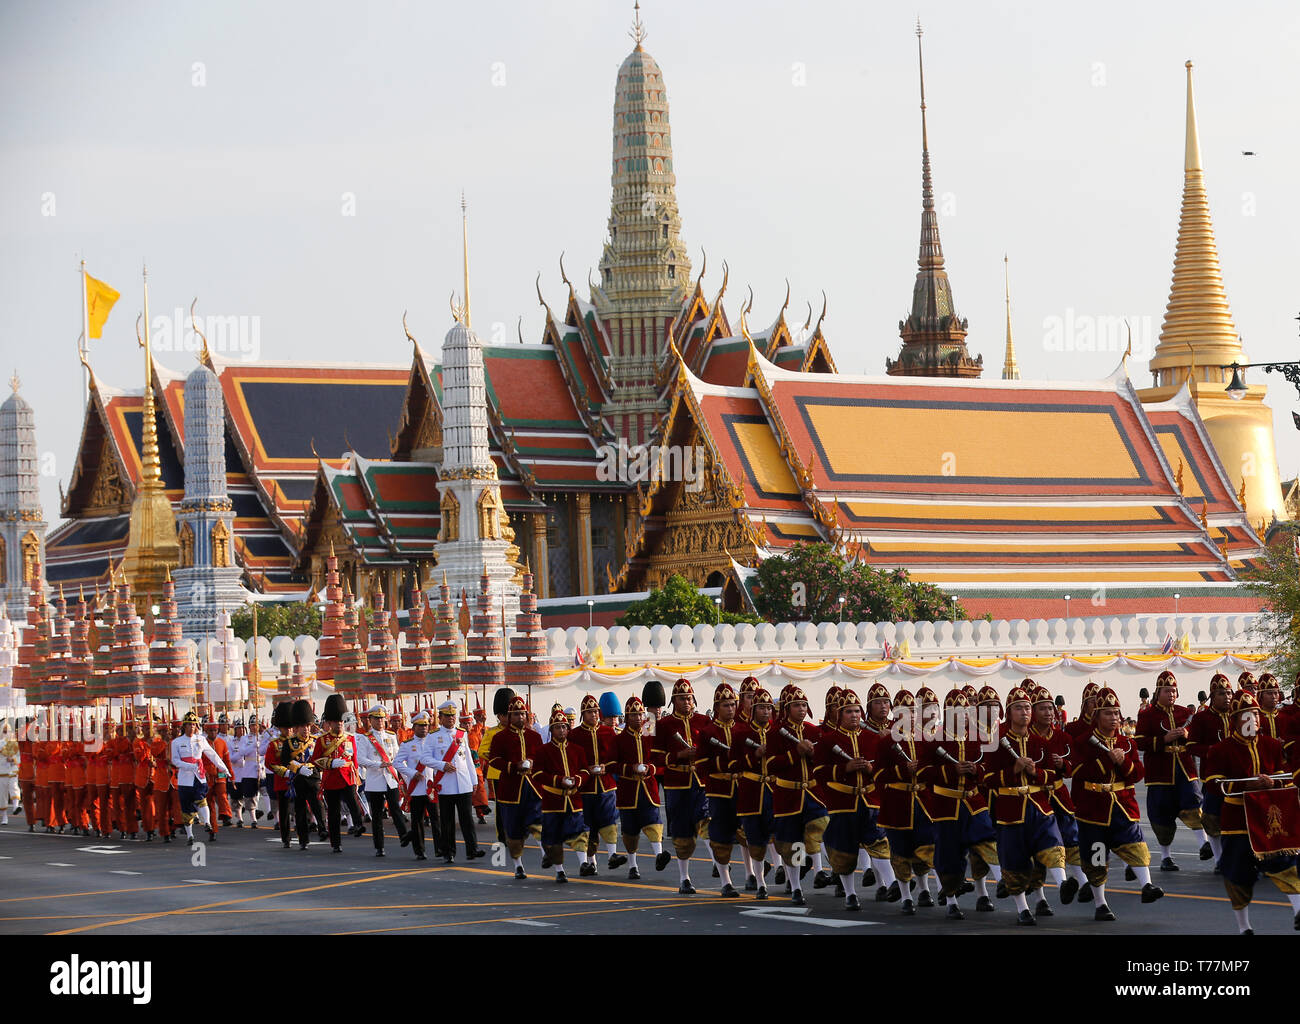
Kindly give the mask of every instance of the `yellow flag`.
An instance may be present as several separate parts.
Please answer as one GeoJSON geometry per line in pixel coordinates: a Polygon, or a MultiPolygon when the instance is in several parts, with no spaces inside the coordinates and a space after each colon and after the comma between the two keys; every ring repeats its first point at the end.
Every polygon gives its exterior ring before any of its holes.
{"type": "Polygon", "coordinates": [[[89,338],[96,339],[102,337],[102,329],[113,306],[119,297],[119,293],[105,283],[85,274],[86,302],[89,338]]]}

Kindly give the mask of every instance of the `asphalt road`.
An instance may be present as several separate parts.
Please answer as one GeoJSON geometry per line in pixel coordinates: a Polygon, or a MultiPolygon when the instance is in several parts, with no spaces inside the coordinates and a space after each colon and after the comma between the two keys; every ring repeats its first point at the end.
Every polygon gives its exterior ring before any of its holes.
{"type": "MultiPolygon", "coordinates": [[[[966,921],[946,921],[943,908],[920,909],[915,917],[903,917],[898,904],[875,903],[868,892],[860,913],[847,913],[831,888],[813,891],[811,874],[804,880],[809,906],[798,909],[773,885],[771,900],[720,899],[705,843],[699,845],[691,871],[698,895],[679,896],[675,865],[658,874],[649,855],[640,854],[641,882],[627,881],[627,867],[609,871],[601,854],[599,877],[578,878],[575,854],[567,854],[569,885],[555,885],[552,870],[541,870],[538,847],[531,842],[525,857],[527,880],[516,880],[504,866],[494,867],[490,857],[465,863],[463,845],[453,866],[434,859],[420,863],[390,835],[385,859],[375,858],[370,837],[344,837],[344,853],[332,855],[327,842],[314,842],[307,851],[282,849],[276,831],[222,828],[217,842],[192,851],[181,839],[169,845],[28,832],[22,816],[0,829],[0,934],[110,935],[263,934],[397,934],[446,930],[488,934],[630,934],[883,934],[1041,935],[1045,933],[1170,935],[1236,934],[1234,919],[1212,862],[1199,862],[1191,835],[1180,826],[1173,853],[1183,870],[1152,874],[1168,895],[1152,905],[1140,905],[1137,884],[1123,882],[1123,865],[1112,858],[1108,902],[1118,921],[1095,923],[1092,904],[1059,907],[1054,889],[1048,892],[1057,914],[1034,928],[1017,927],[1012,900],[996,901],[996,913],[975,913],[971,895],[963,899],[966,921]]],[[[1291,908],[1270,882],[1259,883],[1251,917],[1257,934],[1294,934],[1291,908]]],[[[491,819],[479,829],[480,842],[489,850],[496,834],[491,819]]],[[[733,879],[741,886],[745,869],[733,863],[733,879]]]]}

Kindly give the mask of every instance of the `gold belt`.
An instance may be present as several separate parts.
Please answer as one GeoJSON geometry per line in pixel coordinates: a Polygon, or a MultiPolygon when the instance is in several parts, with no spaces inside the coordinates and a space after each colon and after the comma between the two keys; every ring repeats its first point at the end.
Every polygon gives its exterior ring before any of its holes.
{"type": "Polygon", "coordinates": [[[1038,785],[1025,785],[1017,787],[999,787],[994,790],[995,794],[999,796],[1009,796],[1026,795],[1043,791],[1045,787],[1038,785]]]}
{"type": "Polygon", "coordinates": [[[779,778],[772,777],[772,781],[779,787],[788,789],[809,790],[814,789],[814,782],[810,781],[800,782],[795,782],[779,778]]]}
{"type": "Polygon", "coordinates": [[[827,781],[825,785],[834,791],[848,794],[863,795],[868,791],[870,787],[865,785],[851,786],[841,783],[831,781],[827,781]]]}
{"type": "Polygon", "coordinates": [[[1237,796],[1225,795],[1223,799],[1224,803],[1236,805],[1244,805],[1244,798],[1241,796],[1237,796]]]}
{"type": "Polygon", "coordinates": [[[749,772],[740,773],[742,778],[761,784],[765,784],[774,777],[766,775],[761,775],[757,773],[749,772]]]}
{"type": "Polygon", "coordinates": [[[951,789],[946,787],[935,785],[931,789],[936,795],[959,800],[963,799],[969,794],[976,791],[963,789],[951,789]]]}
{"type": "Polygon", "coordinates": [[[1085,789],[1089,791],[1113,793],[1133,788],[1133,784],[1117,782],[1100,783],[1092,782],[1085,782],[1085,789]]]}
{"type": "Polygon", "coordinates": [[[904,783],[890,782],[886,784],[886,788],[914,793],[919,791],[921,787],[914,783],[904,783]]]}

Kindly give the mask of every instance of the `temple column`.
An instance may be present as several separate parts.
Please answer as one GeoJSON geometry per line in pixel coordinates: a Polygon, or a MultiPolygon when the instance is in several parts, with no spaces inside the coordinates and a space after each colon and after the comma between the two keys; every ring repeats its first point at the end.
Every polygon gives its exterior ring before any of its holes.
{"type": "Polygon", "coordinates": [[[543,511],[532,513],[532,566],[536,581],[536,592],[539,598],[550,597],[549,582],[549,555],[547,543],[547,530],[548,512],[543,511]]]}
{"type": "Polygon", "coordinates": [[[590,493],[580,492],[575,495],[576,503],[576,540],[578,572],[578,594],[589,595],[595,593],[593,564],[591,501],[590,493]]]}

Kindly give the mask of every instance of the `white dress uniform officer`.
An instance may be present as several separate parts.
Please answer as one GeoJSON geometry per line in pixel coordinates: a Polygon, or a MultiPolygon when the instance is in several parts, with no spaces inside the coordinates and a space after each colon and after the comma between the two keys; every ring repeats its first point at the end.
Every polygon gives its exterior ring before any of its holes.
{"type": "Polygon", "coordinates": [[[462,835],[465,842],[467,859],[471,860],[485,855],[485,851],[479,849],[474,826],[471,796],[477,785],[477,775],[471,758],[467,731],[456,726],[459,706],[449,699],[439,706],[439,728],[431,736],[436,769],[440,773],[438,802],[441,831],[438,851],[446,863],[453,863],[455,854],[455,816],[459,817],[462,835]]]}

